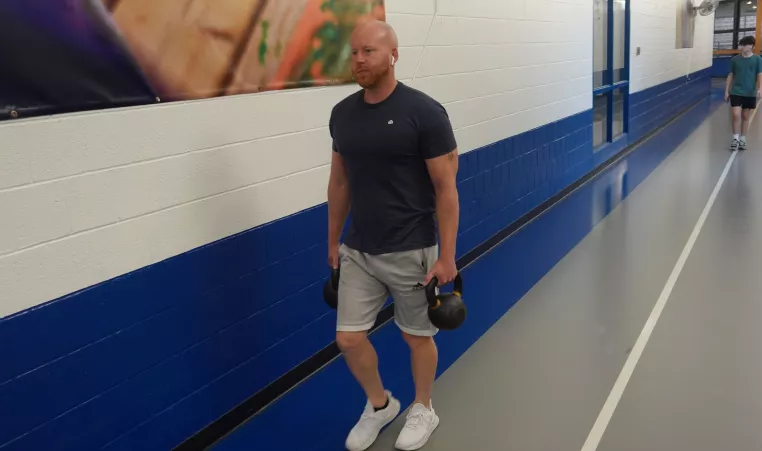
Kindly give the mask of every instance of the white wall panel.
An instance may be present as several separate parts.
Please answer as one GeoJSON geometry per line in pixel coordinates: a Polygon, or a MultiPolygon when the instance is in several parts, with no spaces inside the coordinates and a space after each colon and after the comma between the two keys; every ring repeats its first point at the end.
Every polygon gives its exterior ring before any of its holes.
{"type": "Polygon", "coordinates": [[[387,21],[395,30],[401,46],[408,47],[421,47],[425,44],[427,35],[432,22],[432,15],[402,14],[387,14],[387,21]]]}
{"type": "MultiPolygon", "coordinates": [[[[499,137],[506,135],[512,136],[537,127],[549,122],[561,119],[585,110],[592,108],[592,96],[588,93],[578,97],[561,101],[530,110],[523,111],[512,115],[502,117],[456,130],[456,137],[460,147],[466,151],[488,145],[503,138],[499,137]]],[[[589,78],[590,84],[593,78],[589,78]]]]}
{"type": "Polygon", "coordinates": [[[445,104],[452,102],[541,85],[567,80],[571,80],[581,77],[590,75],[591,60],[587,59],[577,61],[556,63],[545,65],[528,66],[487,71],[469,72],[459,74],[429,77],[417,79],[412,86],[425,92],[445,104]]]}
{"type": "MultiPolygon", "coordinates": [[[[324,202],[331,142],[326,126],[332,106],[359,87],[348,86],[275,92],[66,115],[0,123],[0,317],[19,311],[324,202]]],[[[462,153],[591,108],[592,0],[387,0],[387,18],[400,36],[400,60],[396,67],[397,76],[445,104],[451,116],[462,153]]],[[[658,17],[646,20],[658,31],[662,23],[658,17]]],[[[642,70],[642,80],[664,76],[642,70]]],[[[643,11],[660,10],[645,2],[643,11]]]]}
{"type": "Polygon", "coordinates": [[[566,43],[575,42],[581,44],[582,48],[586,48],[588,43],[590,43],[592,38],[592,18],[591,16],[579,21],[562,23],[546,23],[527,21],[522,21],[518,23],[520,38],[522,43],[566,43]]]}
{"type": "Polygon", "coordinates": [[[63,237],[75,231],[88,230],[248,186],[328,164],[330,160],[330,137],[326,128],[195,152],[145,163],[119,167],[0,193],[0,210],[19,213],[0,223],[0,254],[63,237]]]}
{"type": "MultiPolygon", "coordinates": [[[[526,3],[526,19],[530,21],[543,22],[556,22],[565,23],[586,22],[592,13],[591,9],[587,3],[580,4],[560,2],[551,0],[531,0],[526,3]]],[[[547,24],[542,28],[551,28],[554,24],[547,24]]]]}
{"type": "Polygon", "coordinates": [[[452,103],[447,105],[453,125],[456,129],[463,128],[482,122],[540,107],[547,104],[554,103],[576,97],[590,91],[591,77],[587,75],[576,80],[564,81],[546,85],[540,85],[529,88],[452,103]]]}
{"type": "Polygon", "coordinates": [[[386,0],[386,8],[387,14],[401,13],[410,14],[415,14],[430,15],[434,14],[437,0],[386,0]]]}
{"type": "Polygon", "coordinates": [[[419,73],[421,77],[478,71],[527,66],[567,61],[575,61],[589,57],[591,50],[576,43],[540,43],[538,44],[512,44],[482,45],[477,49],[472,46],[453,46],[427,47],[423,57],[419,73]]]}
{"type": "MultiPolygon", "coordinates": [[[[170,103],[162,105],[79,114],[7,124],[0,128],[0,140],[3,144],[3,153],[8,149],[31,167],[34,181],[44,181],[205,149],[327,126],[331,106],[357,88],[355,85],[341,87],[309,89],[236,96],[199,101],[170,103]]],[[[0,189],[13,185],[0,179],[0,189]]]]}
{"type": "Polygon", "coordinates": [[[631,33],[631,92],[637,92],[711,66],[712,62],[713,16],[696,16],[694,47],[690,49],[675,49],[677,8],[674,0],[630,0],[632,4],[631,33]],[[641,50],[641,55],[635,54],[639,46],[641,50]]]}
{"type": "Polygon", "coordinates": [[[429,39],[429,46],[482,45],[522,42],[522,27],[523,21],[506,19],[475,18],[442,16],[437,16],[433,22],[429,39]]]}
{"type": "MultiPolygon", "coordinates": [[[[401,47],[398,49],[399,55],[399,60],[395,65],[395,72],[398,79],[405,80],[413,78],[417,68],[421,55],[423,51],[423,47],[401,47]]],[[[359,89],[356,86],[355,89],[359,89]]]]}
{"type": "Polygon", "coordinates": [[[525,19],[526,2],[522,0],[437,0],[437,14],[444,16],[469,17],[495,18],[514,19],[525,19]]]}
{"type": "Polygon", "coordinates": [[[156,213],[119,222],[113,225],[72,235],[65,238],[10,254],[0,258],[0,318],[7,315],[73,291],[117,276],[222,238],[318,204],[324,201],[329,166],[322,166],[311,170],[232,192],[164,210],[156,213]]]}
{"type": "MultiPolygon", "coordinates": [[[[25,148],[21,145],[14,145],[10,142],[0,142],[0,187],[5,186],[14,186],[27,184],[33,181],[30,163],[25,154],[25,148]]],[[[4,125],[0,125],[0,138],[7,131],[19,126],[13,122],[4,125]]]]}
{"type": "Polygon", "coordinates": [[[0,210],[2,214],[0,221],[0,256],[55,237],[70,235],[73,231],[63,194],[46,186],[38,185],[0,192],[0,210]]]}

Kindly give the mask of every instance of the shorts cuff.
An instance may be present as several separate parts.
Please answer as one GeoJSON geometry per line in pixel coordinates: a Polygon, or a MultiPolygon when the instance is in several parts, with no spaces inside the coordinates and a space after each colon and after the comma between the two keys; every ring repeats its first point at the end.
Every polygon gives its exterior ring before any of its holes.
{"type": "Polygon", "coordinates": [[[370,330],[376,322],[371,323],[357,326],[353,325],[346,325],[338,324],[336,328],[337,332],[366,332],[370,330]]]}
{"type": "Polygon", "coordinates": [[[433,337],[438,333],[438,329],[433,326],[425,330],[413,329],[402,325],[395,320],[395,323],[399,329],[408,334],[413,336],[426,337],[433,337]]]}

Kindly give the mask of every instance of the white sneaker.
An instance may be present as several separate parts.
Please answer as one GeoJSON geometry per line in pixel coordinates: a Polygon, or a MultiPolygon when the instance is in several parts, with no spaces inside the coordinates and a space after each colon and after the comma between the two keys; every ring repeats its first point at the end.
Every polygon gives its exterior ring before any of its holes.
{"type": "Polygon", "coordinates": [[[345,445],[348,451],[363,451],[367,449],[374,443],[382,429],[397,417],[401,409],[400,402],[392,396],[391,392],[386,391],[389,401],[389,405],[384,409],[376,412],[370,401],[367,402],[363,413],[360,419],[350,432],[346,440],[345,445]]]}
{"type": "Polygon", "coordinates": [[[407,451],[417,450],[423,447],[427,442],[439,423],[439,418],[436,414],[433,408],[429,409],[417,402],[411,409],[406,418],[406,423],[397,440],[395,447],[400,450],[407,451]]]}

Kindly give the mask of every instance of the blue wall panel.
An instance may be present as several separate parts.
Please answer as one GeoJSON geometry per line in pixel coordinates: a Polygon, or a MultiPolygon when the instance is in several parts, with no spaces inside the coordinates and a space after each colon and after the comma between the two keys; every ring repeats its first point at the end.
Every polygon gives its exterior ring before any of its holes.
{"type": "MultiPolygon", "coordinates": [[[[160,262],[0,321],[0,416],[6,419],[0,433],[1,450],[169,449],[258,391],[333,341],[335,315],[321,301],[321,285],[326,275],[325,254],[327,208],[321,205],[160,262]]],[[[459,257],[590,171],[601,162],[592,151],[592,111],[586,111],[462,155],[458,177],[461,203],[461,225],[458,240],[459,257]]],[[[633,121],[642,132],[657,125],[650,118],[655,110],[674,103],[688,105],[705,91],[701,82],[682,80],[633,95],[633,121]]]]}
{"type": "Polygon", "coordinates": [[[711,77],[726,78],[730,71],[730,61],[734,55],[718,55],[713,57],[713,62],[711,68],[711,77]]]}
{"type": "Polygon", "coordinates": [[[630,95],[630,126],[629,139],[631,143],[650,133],[690,105],[701,99],[709,97],[711,90],[711,67],[685,76],[630,95]]]}

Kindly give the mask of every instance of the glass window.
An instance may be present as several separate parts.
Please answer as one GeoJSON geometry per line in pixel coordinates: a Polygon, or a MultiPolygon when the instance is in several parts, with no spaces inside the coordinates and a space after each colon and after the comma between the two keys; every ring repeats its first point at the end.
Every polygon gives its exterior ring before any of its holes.
{"type": "Polygon", "coordinates": [[[628,78],[624,73],[625,63],[625,14],[626,0],[614,0],[613,4],[614,32],[614,66],[614,77],[613,82],[616,83],[628,78]]]}
{"type": "Polygon", "coordinates": [[[733,33],[731,32],[729,33],[718,33],[714,35],[714,50],[728,50],[734,48],[733,37],[733,33]]]}
{"type": "Polygon", "coordinates": [[[731,31],[734,29],[735,11],[735,5],[737,0],[721,0],[721,1],[715,13],[715,31],[731,31]]]}
{"type": "Polygon", "coordinates": [[[738,39],[739,40],[746,36],[750,36],[754,37],[756,35],[756,31],[754,30],[750,30],[752,31],[745,31],[739,32],[738,39]]]}
{"type": "Polygon", "coordinates": [[[724,50],[737,49],[739,40],[746,36],[756,36],[756,20],[757,16],[758,0],[721,0],[717,10],[715,12],[713,46],[715,50],[724,50]]]}
{"type": "Polygon", "coordinates": [[[600,146],[607,141],[607,127],[608,105],[608,94],[603,94],[594,97],[594,103],[593,112],[594,116],[593,127],[593,147],[595,148],[600,146]]]}
{"type": "Polygon", "coordinates": [[[594,71],[594,87],[597,88],[609,83],[605,76],[608,62],[607,57],[608,25],[608,0],[594,0],[594,71]]]}
{"type": "Polygon", "coordinates": [[[625,104],[629,93],[627,66],[627,16],[629,8],[628,0],[594,0],[594,71],[593,126],[593,147],[597,151],[627,132],[625,104]]]}
{"type": "Polygon", "coordinates": [[[738,26],[739,30],[748,30],[750,29],[754,30],[756,27],[757,1],[749,0],[743,0],[741,5],[740,12],[739,22],[738,26]]]}
{"type": "Polygon", "coordinates": [[[614,90],[613,107],[613,112],[612,137],[615,139],[624,133],[624,94],[621,89],[614,90]]]}

